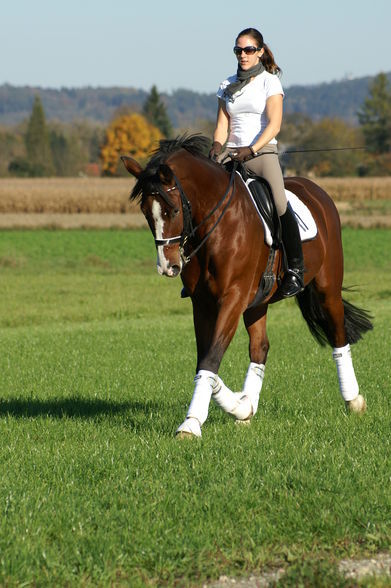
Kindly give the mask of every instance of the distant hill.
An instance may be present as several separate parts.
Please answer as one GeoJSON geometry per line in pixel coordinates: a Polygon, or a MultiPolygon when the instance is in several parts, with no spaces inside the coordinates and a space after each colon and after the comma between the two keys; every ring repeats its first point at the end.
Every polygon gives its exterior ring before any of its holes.
{"type": "MultiPolygon", "coordinates": [[[[314,120],[318,120],[325,117],[337,117],[342,119],[351,124],[358,124],[357,112],[361,107],[368,94],[370,85],[375,76],[361,78],[349,79],[310,86],[292,86],[286,89],[285,112],[292,113],[300,113],[308,115],[314,120]]],[[[387,78],[391,83],[391,72],[387,72],[387,78]]]]}
{"type": "MultiPolygon", "coordinates": [[[[51,89],[25,86],[19,87],[6,84],[0,87],[0,125],[13,125],[29,117],[35,94],[40,95],[48,120],[55,119],[64,122],[83,119],[99,123],[107,123],[119,107],[129,106],[137,110],[141,109],[148,93],[140,89],[120,87],[103,88],[97,87],[51,89]]],[[[299,113],[307,115],[315,120],[325,117],[338,117],[352,124],[357,124],[357,113],[368,93],[368,89],[373,77],[355,78],[308,86],[291,86],[286,88],[285,113],[299,113]]],[[[190,126],[200,120],[215,120],[217,99],[214,93],[205,94],[183,89],[179,89],[170,94],[161,93],[174,127],[190,126]]],[[[391,83],[391,71],[386,75],[391,83]]]]}

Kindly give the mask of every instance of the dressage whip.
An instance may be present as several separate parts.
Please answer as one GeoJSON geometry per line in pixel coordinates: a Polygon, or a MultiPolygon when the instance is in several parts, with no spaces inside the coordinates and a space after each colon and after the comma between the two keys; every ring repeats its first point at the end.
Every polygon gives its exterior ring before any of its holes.
{"type": "Polygon", "coordinates": [[[364,150],[367,148],[363,147],[341,147],[337,148],[329,148],[311,149],[289,150],[283,151],[278,154],[281,155],[296,153],[317,152],[335,151],[352,150],[364,150]]]}
{"type": "MultiPolygon", "coordinates": [[[[289,154],[301,153],[324,152],[336,151],[357,150],[366,150],[366,147],[340,147],[336,148],[330,148],[308,149],[300,149],[288,150],[282,151],[277,153],[272,151],[270,152],[264,152],[257,155],[254,157],[258,157],[266,155],[276,155],[276,154],[280,157],[289,154]]],[[[232,152],[227,153],[231,157],[237,155],[232,152]]]]}

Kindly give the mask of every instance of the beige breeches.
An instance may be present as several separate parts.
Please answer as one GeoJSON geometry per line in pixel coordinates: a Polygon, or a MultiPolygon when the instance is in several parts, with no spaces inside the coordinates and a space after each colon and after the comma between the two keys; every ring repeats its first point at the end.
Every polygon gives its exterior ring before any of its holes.
{"type": "Polygon", "coordinates": [[[278,215],[281,216],[285,213],[287,206],[287,200],[284,187],[283,175],[278,157],[277,146],[275,145],[267,145],[260,150],[262,154],[244,163],[245,167],[247,168],[258,176],[265,178],[271,187],[278,215]]]}

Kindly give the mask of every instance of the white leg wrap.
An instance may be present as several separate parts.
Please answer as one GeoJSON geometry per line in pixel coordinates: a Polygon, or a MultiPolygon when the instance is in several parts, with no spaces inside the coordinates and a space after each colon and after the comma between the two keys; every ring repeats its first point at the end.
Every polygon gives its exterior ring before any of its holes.
{"type": "Polygon", "coordinates": [[[334,348],[333,353],[333,359],[335,360],[337,369],[340,391],[345,402],[348,402],[358,397],[359,389],[353,366],[350,348],[349,344],[341,348],[334,348]]]}
{"type": "Polygon", "coordinates": [[[212,393],[212,387],[216,385],[217,376],[212,372],[205,370],[200,370],[196,375],[194,379],[195,387],[193,394],[192,400],[188,409],[187,418],[196,418],[199,422],[201,426],[207,420],[209,405],[212,393]]]}
{"type": "Polygon", "coordinates": [[[216,404],[226,412],[232,415],[239,420],[246,420],[252,416],[252,405],[249,397],[242,392],[235,393],[230,390],[218,376],[218,385],[213,390],[212,397],[216,404]]]}
{"type": "Polygon", "coordinates": [[[212,395],[212,398],[217,405],[227,413],[232,413],[238,405],[238,394],[231,391],[224,383],[220,377],[217,377],[217,386],[214,387],[212,395]]]}
{"type": "Polygon", "coordinates": [[[252,405],[253,415],[257,412],[259,397],[262,387],[264,377],[265,365],[251,362],[248,369],[245,380],[243,390],[243,394],[249,397],[252,405]]]}
{"type": "Polygon", "coordinates": [[[207,418],[209,405],[212,393],[212,387],[217,385],[217,376],[212,372],[205,370],[200,370],[194,378],[195,386],[192,399],[188,410],[186,419],[178,428],[176,433],[187,433],[201,438],[201,427],[207,418]]]}

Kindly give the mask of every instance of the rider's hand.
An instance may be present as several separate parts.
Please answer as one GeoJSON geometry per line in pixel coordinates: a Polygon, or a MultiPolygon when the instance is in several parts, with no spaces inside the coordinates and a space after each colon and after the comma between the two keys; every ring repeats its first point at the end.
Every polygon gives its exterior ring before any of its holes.
{"type": "Polygon", "coordinates": [[[243,162],[253,158],[253,153],[250,147],[246,147],[242,147],[234,148],[230,152],[230,156],[234,161],[243,162]]]}
{"type": "Polygon", "coordinates": [[[222,149],[222,145],[220,142],[216,141],[214,141],[210,150],[209,154],[209,158],[213,160],[214,161],[216,161],[219,154],[221,153],[222,149]]]}

